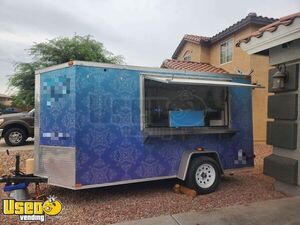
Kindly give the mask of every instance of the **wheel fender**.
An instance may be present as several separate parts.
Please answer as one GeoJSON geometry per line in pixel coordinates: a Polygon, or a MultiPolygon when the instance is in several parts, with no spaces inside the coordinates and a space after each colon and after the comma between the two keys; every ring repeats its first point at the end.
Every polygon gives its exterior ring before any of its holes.
{"type": "Polygon", "coordinates": [[[22,127],[26,129],[24,130],[28,133],[26,134],[29,134],[29,131],[30,127],[24,122],[20,120],[16,120],[12,121],[8,121],[1,125],[2,128],[3,126],[3,130],[4,130],[2,135],[4,136],[5,132],[10,129],[16,127],[22,127]]]}
{"type": "Polygon", "coordinates": [[[195,157],[203,156],[207,156],[213,158],[218,164],[221,174],[224,174],[222,166],[218,152],[214,151],[201,151],[191,150],[187,150],[183,152],[179,168],[177,175],[178,178],[182,180],[185,180],[186,176],[189,166],[191,159],[195,157]]]}

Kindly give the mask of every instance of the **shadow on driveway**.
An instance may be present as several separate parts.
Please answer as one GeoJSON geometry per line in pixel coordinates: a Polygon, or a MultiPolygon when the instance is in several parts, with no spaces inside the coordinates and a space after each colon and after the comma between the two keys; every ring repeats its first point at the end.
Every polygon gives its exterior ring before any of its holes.
{"type": "Polygon", "coordinates": [[[0,143],[0,151],[5,151],[6,149],[13,150],[33,150],[34,148],[34,139],[32,138],[28,138],[28,140],[27,140],[25,145],[21,146],[11,147],[13,146],[8,146],[5,142],[3,138],[1,138],[0,143]]]}

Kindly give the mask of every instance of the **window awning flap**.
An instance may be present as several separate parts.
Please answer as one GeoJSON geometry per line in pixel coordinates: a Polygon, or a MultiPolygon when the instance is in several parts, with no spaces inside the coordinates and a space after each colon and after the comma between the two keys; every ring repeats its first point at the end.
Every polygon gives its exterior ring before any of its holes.
{"type": "Polygon", "coordinates": [[[262,88],[262,86],[258,85],[241,83],[237,82],[234,82],[226,80],[219,80],[207,79],[191,78],[167,77],[151,76],[147,76],[144,78],[159,82],[170,84],[185,84],[196,85],[215,86],[222,86],[237,87],[256,88],[262,88]]]}

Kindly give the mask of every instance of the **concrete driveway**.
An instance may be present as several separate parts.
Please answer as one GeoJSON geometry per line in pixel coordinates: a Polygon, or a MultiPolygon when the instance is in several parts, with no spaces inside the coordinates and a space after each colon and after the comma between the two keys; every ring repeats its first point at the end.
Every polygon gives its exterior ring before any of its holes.
{"type": "Polygon", "coordinates": [[[286,198],[253,203],[248,205],[240,205],[212,210],[208,211],[183,213],[179,214],[163,216],[153,218],[138,220],[115,224],[113,225],[162,225],[160,224],[169,225],[239,225],[288,225],[295,225],[300,224],[300,218],[299,214],[300,204],[300,197],[292,197],[290,198],[286,198]]]}
{"type": "Polygon", "coordinates": [[[1,138],[0,141],[0,151],[5,151],[6,149],[13,150],[33,150],[34,148],[34,140],[33,138],[29,138],[26,143],[25,145],[21,146],[14,147],[6,145],[6,144],[3,138],[1,138]]]}

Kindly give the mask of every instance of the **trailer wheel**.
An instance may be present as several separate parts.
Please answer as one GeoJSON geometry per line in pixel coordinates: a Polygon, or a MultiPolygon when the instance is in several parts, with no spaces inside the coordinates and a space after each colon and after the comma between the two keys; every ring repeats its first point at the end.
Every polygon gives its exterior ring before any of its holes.
{"type": "Polygon", "coordinates": [[[186,185],[190,188],[194,189],[195,190],[200,194],[206,194],[214,192],[217,188],[220,182],[220,171],[217,162],[213,159],[209,157],[205,156],[201,156],[191,160],[186,178],[186,185]]]}

